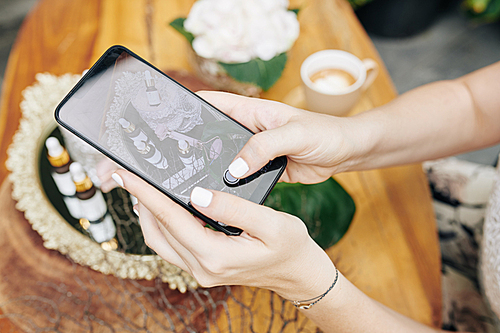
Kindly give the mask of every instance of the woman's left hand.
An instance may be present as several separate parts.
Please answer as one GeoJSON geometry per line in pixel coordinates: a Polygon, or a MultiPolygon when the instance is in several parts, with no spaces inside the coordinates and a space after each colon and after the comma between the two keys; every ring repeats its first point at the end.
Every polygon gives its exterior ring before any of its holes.
{"type": "MultiPolygon", "coordinates": [[[[189,273],[204,287],[223,285],[243,285],[270,289],[287,299],[306,299],[321,295],[330,285],[335,275],[335,267],[328,256],[309,236],[305,224],[298,218],[226,193],[197,188],[192,191],[191,204],[203,214],[215,220],[245,230],[240,236],[230,236],[204,227],[204,223],[165,195],[136,176],[124,170],[119,170],[115,173],[121,178],[124,188],[139,199],[138,209],[140,222],[145,238],[146,244],[164,259],[189,273]]],[[[114,179],[121,182],[114,174],[114,179]]]]}

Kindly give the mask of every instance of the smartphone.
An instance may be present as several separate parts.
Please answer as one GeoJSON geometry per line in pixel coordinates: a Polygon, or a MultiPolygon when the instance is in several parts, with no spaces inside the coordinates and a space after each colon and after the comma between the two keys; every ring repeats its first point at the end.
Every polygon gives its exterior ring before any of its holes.
{"type": "Polygon", "coordinates": [[[186,88],[125,47],[117,45],[109,48],[81,79],[55,109],[55,118],[59,124],[129,171],[134,173],[214,228],[229,235],[239,235],[243,230],[210,219],[190,206],[190,195],[193,188],[197,186],[233,194],[256,203],[262,204],[284,171],[287,163],[286,157],[279,157],[271,161],[259,171],[244,179],[235,179],[228,173],[228,166],[254,133],[186,88]]]}

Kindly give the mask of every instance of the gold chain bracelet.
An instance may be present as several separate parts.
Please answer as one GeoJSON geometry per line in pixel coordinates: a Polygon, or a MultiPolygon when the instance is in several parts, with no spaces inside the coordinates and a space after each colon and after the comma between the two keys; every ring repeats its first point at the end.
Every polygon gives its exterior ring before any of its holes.
{"type": "Polygon", "coordinates": [[[336,269],[336,275],[334,280],[332,284],[328,289],[326,292],[319,296],[315,297],[314,298],[302,301],[291,301],[295,307],[306,310],[311,308],[311,307],[317,303],[327,295],[333,288],[336,284],[338,280],[339,272],[337,268],[336,269]]]}

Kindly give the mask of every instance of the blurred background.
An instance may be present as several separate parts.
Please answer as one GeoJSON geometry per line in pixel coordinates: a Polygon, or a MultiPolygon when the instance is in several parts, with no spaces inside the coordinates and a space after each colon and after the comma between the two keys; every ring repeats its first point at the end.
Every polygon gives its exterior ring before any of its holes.
{"type": "MultiPolygon", "coordinates": [[[[500,57],[500,24],[497,20],[500,16],[500,0],[349,0],[353,6],[384,62],[399,93],[403,93],[422,84],[445,79],[452,79],[498,61],[500,57]]],[[[2,82],[9,53],[24,18],[37,0],[0,0],[0,83],[2,82]]],[[[495,165],[500,151],[500,145],[485,150],[461,155],[461,158],[484,164],[495,165]]]]}

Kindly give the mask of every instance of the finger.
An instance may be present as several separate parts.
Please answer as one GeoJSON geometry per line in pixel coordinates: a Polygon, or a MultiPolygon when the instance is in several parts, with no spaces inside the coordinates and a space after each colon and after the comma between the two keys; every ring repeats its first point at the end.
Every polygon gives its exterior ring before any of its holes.
{"type": "Polygon", "coordinates": [[[116,170],[120,168],[118,165],[108,158],[106,157],[102,159],[101,159],[97,165],[96,168],[96,174],[103,184],[104,183],[110,180],[111,180],[111,176],[116,170]]]}
{"type": "Polygon", "coordinates": [[[191,252],[197,254],[201,253],[207,248],[201,240],[207,240],[207,234],[206,229],[198,222],[194,218],[189,212],[164,194],[153,187],[137,176],[125,170],[118,170],[112,177],[123,187],[130,193],[136,197],[154,216],[158,221],[162,223],[175,239],[191,252]]]}
{"type": "MultiPolygon", "coordinates": [[[[152,218],[153,223],[163,236],[167,244],[169,245],[179,258],[181,262],[178,266],[187,272],[193,275],[193,270],[200,271],[200,264],[197,257],[176,240],[166,228],[163,224],[159,222],[149,210],[143,205],[142,205],[144,213],[149,215],[149,217],[152,218]]],[[[214,230],[210,232],[215,233],[214,230]]]]}
{"type": "Polygon", "coordinates": [[[111,179],[101,183],[101,184],[99,188],[103,193],[107,193],[113,189],[119,186],[118,185],[113,179],[111,179]]]}
{"type": "Polygon", "coordinates": [[[104,158],[99,161],[96,167],[96,173],[101,182],[100,188],[102,192],[106,193],[118,186],[115,181],[110,177],[116,170],[120,168],[120,167],[108,158],[104,158]]]}
{"type": "Polygon", "coordinates": [[[212,91],[199,91],[198,95],[228,115],[242,124],[255,133],[268,129],[272,129],[280,126],[287,122],[292,115],[297,113],[297,110],[284,104],[273,101],[247,97],[228,93],[212,91]]]}
{"type": "Polygon", "coordinates": [[[160,229],[154,217],[151,212],[149,212],[146,207],[138,203],[137,208],[140,218],[140,224],[146,244],[162,258],[168,262],[186,271],[189,269],[176,251],[172,247],[167,241],[160,229]]]}
{"type": "Polygon", "coordinates": [[[194,218],[203,226],[206,226],[207,223],[199,218],[197,217],[194,218]]]}
{"type": "Polygon", "coordinates": [[[236,178],[243,178],[253,174],[259,170],[271,160],[277,157],[281,156],[297,154],[304,150],[306,142],[306,138],[300,124],[296,123],[289,123],[281,127],[258,133],[251,137],[238,154],[228,168],[232,176],[236,178]]]}
{"type": "Polygon", "coordinates": [[[194,207],[203,214],[217,221],[243,229],[252,236],[260,239],[264,241],[268,238],[266,235],[271,235],[276,232],[279,232],[279,225],[281,225],[282,218],[280,214],[268,207],[256,204],[236,196],[227,193],[209,190],[199,187],[195,187],[191,193],[191,202],[194,207]]]}
{"type": "Polygon", "coordinates": [[[229,167],[229,171],[235,178],[242,178],[254,173],[264,166],[268,162],[276,157],[298,152],[300,148],[307,140],[300,134],[303,132],[296,123],[289,123],[290,118],[301,113],[300,111],[281,103],[254,98],[250,98],[227,93],[207,91],[208,92],[198,92],[199,95],[253,131],[258,133],[251,138],[235,158],[229,167]]]}

